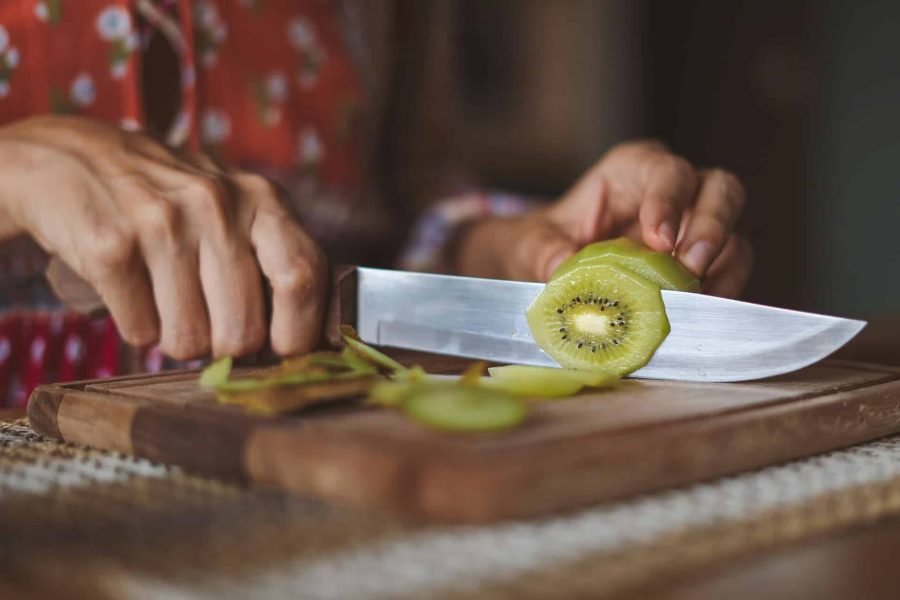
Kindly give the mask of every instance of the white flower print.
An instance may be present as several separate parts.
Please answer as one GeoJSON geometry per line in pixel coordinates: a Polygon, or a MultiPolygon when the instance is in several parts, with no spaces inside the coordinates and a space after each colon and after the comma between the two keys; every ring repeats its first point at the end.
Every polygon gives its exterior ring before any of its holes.
{"type": "Polygon", "coordinates": [[[4,363],[11,354],[11,344],[8,338],[4,336],[0,338],[0,364],[4,363]]]}
{"type": "Polygon", "coordinates": [[[96,25],[99,34],[102,39],[106,41],[120,40],[127,37],[131,32],[132,25],[131,21],[131,17],[127,10],[118,6],[110,6],[103,10],[98,16],[96,25]]]}
{"type": "Polygon", "coordinates": [[[70,90],[70,97],[73,103],[79,107],[85,107],[93,104],[96,96],[96,91],[94,82],[91,76],[86,73],[80,73],[72,83],[70,90]]]}
{"type": "Polygon", "coordinates": [[[306,18],[298,17],[291,20],[288,25],[288,35],[291,45],[298,50],[306,50],[315,45],[316,39],[314,31],[310,23],[306,18]]]}
{"type": "Polygon", "coordinates": [[[137,49],[139,42],[138,34],[133,30],[131,15],[126,9],[118,6],[109,6],[98,14],[96,25],[101,38],[111,45],[108,57],[111,76],[115,79],[122,79],[126,75],[131,54],[137,49]]]}
{"type": "Polygon", "coordinates": [[[268,76],[265,84],[269,99],[275,103],[283,103],[287,98],[289,91],[287,79],[283,72],[275,71],[268,76]]]}
{"type": "Polygon", "coordinates": [[[0,24],[0,98],[5,98],[10,94],[11,88],[11,81],[14,71],[20,63],[20,57],[19,50],[14,46],[10,46],[10,37],[6,28],[0,24]]]}
{"type": "Polygon", "coordinates": [[[219,48],[225,41],[228,35],[228,28],[214,3],[208,0],[197,0],[194,5],[194,20],[197,30],[197,46],[201,64],[207,68],[211,68],[217,63],[219,48]]]}
{"type": "Polygon", "coordinates": [[[206,144],[214,145],[220,143],[229,137],[231,132],[231,124],[230,119],[226,113],[220,109],[210,108],[205,111],[201,123],[201,128],[203,140],[206,144]]]}
{"type": "Polygon", "coordinates": [[[37,19],[43,22],[47,22],[49,19],[49,10],[47,6],[44,1],[40,0],[35,4],[34,11],[35,15],[37,19]]]}
{"type": "Polygon", "coordinates": [[[324,155],[324,149],[317,133],[312,127],[307,127],[300,133],[299,140],[299,160],[302,167],[314,167],[320,163],[324,155]]]}
{"type": "Polygon", "coordinates": [[[296,17],[288,23],[288,38],[290,45],[300,53],[300,65],[298,75],[298,82],[301,88],[307,90],[314,86],[327,56],[324,48],[319,44],[312,24],[308,19],[301,17],[296,17]]]}

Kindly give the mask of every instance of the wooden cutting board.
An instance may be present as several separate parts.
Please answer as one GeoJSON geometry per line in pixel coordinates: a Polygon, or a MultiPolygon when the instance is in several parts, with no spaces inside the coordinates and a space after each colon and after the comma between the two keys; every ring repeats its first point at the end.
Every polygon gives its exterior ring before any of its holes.
{"type": "Polygon", "coordinates": [[[481,435],[447,434],[429,430],[390,410],[362,407],[350,401],[293,415],[269,418],[247,416],[234,407],[218,405],[210,392],[196,386],[197,373],[179,373],[43,386],[33,393],[27,413],[34,429],[44,435],[179,465],[194,471],[264,483],[352,505],[397,511],[422,518],[471,522],[542,514],[742,471],[865,441],[900,431],[900,369],[858,363],[826,362],[787,376],[740,384],[707,384],[633,380],[623,382],[619,388],[535,405],[532,418],[522,428],[501,434],[481,435]]]}

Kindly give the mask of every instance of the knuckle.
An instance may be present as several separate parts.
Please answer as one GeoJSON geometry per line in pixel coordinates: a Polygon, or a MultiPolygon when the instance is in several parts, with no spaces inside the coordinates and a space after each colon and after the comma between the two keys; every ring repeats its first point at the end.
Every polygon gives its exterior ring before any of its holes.
{"type": "Polygon", "coordinates": [[[172,203],[161,200],[153,200],[144,206],[143,217],[143,226],[147,236],[153,240],[173,244],[178,240],[181,223],[181,216],[177,207],[172,203]]]}
{"type": "Polygon", "coordinates": [[[200,357],[208,353],[210,348],[209,340],[207,336],[194,332],[183,332],[172,335],[161,344],[161,350],[176,360],[188,360],[200,357]]]}
{"type": "Polygon", "coordinates": [[[228,194],[225,185],[220,179],[210,176],[206,177],[202,176],[192,177],[192,179],[189,190],[189,194],[194,202],[198,204],[203,208],[218,212],[226,208],[228,194]]]}
{"type": "Polygon", "coordinates": [[[684,185],[693,185],[696,180],[696,174],[693,165],[684,158],[674,155],[667,155],[662,160],[662,168],[667,175],[684,185]]]}
{"type": "Polygon", "coordinates": [[[309,294],[321,280],[324,269],[320,258],[315,255],[302,255],[288,261],[274,278],[272,282],[273,287],[292,294],[309,294]]]}
{"type": "Polygon", "coordinates": [[[88,261],[88,272],[101,276],[111,272],[126,268],[134,255],[135,247],[135,242],[132,236],[118,229],[110,228],[103,228],[88,235],[86,252],[88,261]]]}

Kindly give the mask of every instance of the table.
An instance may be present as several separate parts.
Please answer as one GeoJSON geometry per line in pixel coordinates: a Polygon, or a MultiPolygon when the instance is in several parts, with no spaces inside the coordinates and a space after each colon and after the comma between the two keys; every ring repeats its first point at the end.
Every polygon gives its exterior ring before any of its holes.
{"type": "MultiPolygon", "coordinates": [[[[801,597],[891,597],[900,563],[900,436],[742,475],[542,519],[473,527],[427,525],[384,514],[357,513],[267,489],[247,489],[237,484],[186,474],[175,468],[44,439],[30,431],[20,414],[6,411],[0,417],[0,597],[36,596],[159,598],[177,594],[185,598],[249,597],[353,598],[493,598],[626,597],[684,598],[801,597]]],[[[871,333],[846,349],[844,356],[857,357],[874,352],[900,364],[900,337],[886,337],[887,325],[870,328],[871,333]]]]}

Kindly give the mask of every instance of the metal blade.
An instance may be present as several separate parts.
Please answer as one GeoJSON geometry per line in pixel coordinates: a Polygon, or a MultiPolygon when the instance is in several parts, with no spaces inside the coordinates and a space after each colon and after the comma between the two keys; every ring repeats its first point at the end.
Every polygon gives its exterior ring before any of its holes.
{"type": "MultiPolygon", "coordinates": [[[[543,284],[358,268],[357,327],[362,340],[375,344],[508,363],[549,366],[560,366],[534,343],[524,313],[543,288],[543,284]]],[[[739,381],[763,378],[793,371],[818,361],[841,347],[863,328],[866,322],[757,305],[693,293],[662,291],[663,298],[672,330],[646,366],[631,375],[635,377],[696,381],[739,381]]]]}

